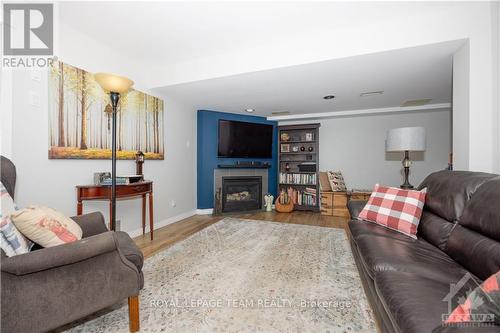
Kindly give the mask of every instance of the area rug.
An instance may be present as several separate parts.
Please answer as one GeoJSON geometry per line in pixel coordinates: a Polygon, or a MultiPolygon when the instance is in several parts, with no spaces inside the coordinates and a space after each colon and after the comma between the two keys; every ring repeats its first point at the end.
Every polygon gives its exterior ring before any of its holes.
{"type": "MultiPolygon", "coordinates": [[[[167,249],[147,259],[144,266],[145,286],[140,295],[141,332],[376,332],[373,315],[368,305],[344,230],[322,227],[230,218],[225,218],[167,249]]],[[[66,329],[71,332],[128,332],[128,315],[126,302],[77,323],[66,329]]]]}

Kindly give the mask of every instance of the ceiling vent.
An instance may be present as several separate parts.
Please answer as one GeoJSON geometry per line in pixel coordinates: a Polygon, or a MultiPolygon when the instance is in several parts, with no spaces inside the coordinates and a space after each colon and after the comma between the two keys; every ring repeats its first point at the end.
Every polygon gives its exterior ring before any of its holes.
{"type": "Polygon", "coordinates": [[[276,112],[272,112],[272,116],[279,116],[288,115],[291,113],[288,111],[278,111],[276,112]]]}
{"type": "Polygon", "coordinates": [[[379,91],[374,91],[364,92],[359,95],[362,97],[367,97],[381,95],[385,92],[381,90],[379,91]]]}
{"type": "Polygon", "coordinates": [[[404,102],[401,106],[404,107],[420,106],[428,104],[432,99],[420,99],[416,100],[409,100],[404,102]]]}

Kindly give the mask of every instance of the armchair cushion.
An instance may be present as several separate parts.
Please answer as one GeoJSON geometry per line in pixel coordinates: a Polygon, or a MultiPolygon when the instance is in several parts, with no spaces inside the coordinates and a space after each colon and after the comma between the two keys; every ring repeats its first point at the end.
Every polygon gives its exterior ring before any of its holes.
{"type": "Polygon", "coordinates": [[[19,276],[42,271],[79,262],[117,249],[117,242],[112,231],[89,237],[79,241],[48,248],[9,258],[4,258],[2,261],[1,270],[8,273],[19,276]]]}

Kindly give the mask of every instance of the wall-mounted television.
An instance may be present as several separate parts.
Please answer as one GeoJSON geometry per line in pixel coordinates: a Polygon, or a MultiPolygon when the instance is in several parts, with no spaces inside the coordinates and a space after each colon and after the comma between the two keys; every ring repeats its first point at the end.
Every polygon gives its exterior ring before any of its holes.
{"type": "Polygon", "coordinates": [[[225,120],[219,120],[218,127],[218,157],[243,158],[272,158],[273,129],[273,125],[246,122],[225,120]]]}

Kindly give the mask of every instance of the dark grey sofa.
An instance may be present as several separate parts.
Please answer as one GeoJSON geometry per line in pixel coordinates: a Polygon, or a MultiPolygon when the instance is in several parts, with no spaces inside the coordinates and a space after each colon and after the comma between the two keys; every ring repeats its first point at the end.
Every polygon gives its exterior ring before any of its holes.
{"type": "MultiPolygon", "coordinates": [[[[123,232],[112,232],[107,230],[102,213],[92,213],[71,218],[84,230],[82,240],[67,244],[33,251],[29,253],[8,258],[3,251],[0,263],[1,277],[1,331],[11,333],[46,332],[86,316],[129,298],[130,331],[139,331],[138,295],[144,284],[142,271],[143,255],[128,235],[123,232]]],[[[7,159],[2,157],[1,164],[2,182],[13,198],[15,185],[15,166],[7,159]]]]}

